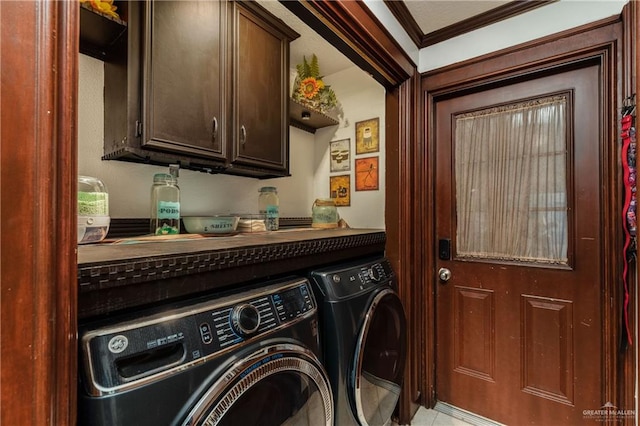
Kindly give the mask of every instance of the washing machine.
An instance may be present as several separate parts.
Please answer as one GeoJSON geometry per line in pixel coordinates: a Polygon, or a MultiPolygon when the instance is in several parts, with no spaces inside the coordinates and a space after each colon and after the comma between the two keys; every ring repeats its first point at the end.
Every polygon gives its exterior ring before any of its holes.
{"type": "Polygon", "coordinates": [[[403,307],[396,291],[396,277],[388,260],[382,256],[328,267],[311,272],[310,276],[320,309],[323,361],[331,382],[334,399],[334,424],[338,426],[359,425],[387,425],[391,423],[391,419],[400,395],[406,357],[406,319],[403,307]]]}
{"type": "Polygon", "coordinates": [[[208,300],[200,300],[134,314],[81,325],[79,337],[80,379],[78,401],[78,424],[83,425],[134,425],[138,426],[151,425],[310,425],[327,426],[333,424],[332,392],[328,376],[320,360],[317,305],[308,279],[297,277],[264,284],[257,288],[208,300]]]}

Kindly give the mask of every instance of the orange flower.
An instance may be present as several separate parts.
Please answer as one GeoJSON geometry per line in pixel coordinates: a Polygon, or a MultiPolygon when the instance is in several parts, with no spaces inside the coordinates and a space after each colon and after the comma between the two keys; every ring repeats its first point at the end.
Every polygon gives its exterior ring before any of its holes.
{"type": "Polygon", "coordinates": [[[300,93],[308,99],[312,99],[319,91],[323,85],[322,82],[313,77],[309,77],[301,81],[300,87],[300,93]]]}
{"type": "Polygon", "coordinates": [[[89,3],[93,9],[106,15],[119,19],[119,16],[116,11],[117,7],[113,4],[113,0],[80,0],[81,3],[89,3]]]}

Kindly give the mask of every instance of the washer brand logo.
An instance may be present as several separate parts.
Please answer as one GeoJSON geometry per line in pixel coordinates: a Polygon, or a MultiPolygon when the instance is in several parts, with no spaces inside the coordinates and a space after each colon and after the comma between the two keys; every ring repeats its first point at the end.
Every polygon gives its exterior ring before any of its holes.
{"type": "Polygon", "coordinates": [[[112,337],[108,344],[109,351],[116,354],[123,352],[128,346],[128,340],[126,336],[120,335],[112,337]]]}

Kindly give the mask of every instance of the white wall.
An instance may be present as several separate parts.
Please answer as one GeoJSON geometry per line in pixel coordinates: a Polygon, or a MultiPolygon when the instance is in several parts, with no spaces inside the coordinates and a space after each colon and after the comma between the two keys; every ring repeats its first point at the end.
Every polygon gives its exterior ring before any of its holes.
{"type": "Polygon", "coordinates": [[[325,198],[329,196],[329,176],[347,174],[351,175],[351,206],[338,207],[339,215],[352,227],[367,228],[384,228],[385,178],[385,89],[370,76],[355,66],[354,67],[328,76],[323,80],[336,92],[345,114],[339,125],[317,130],[315,135],[314,174],[314,198],[325,198]],[[380,128],[380,152],[356,155],[355,146],[355,123],[373,118],[379,118],[380,128]],[[379,156],[379,191],[355,191],[355,159],[379,156]],[[351,144],[350,171],[330,173],[330,142],[349,138],[351,144]]]}
{"type": "Polygon", "coordinates": [[[513,46],[602,19],[619,14],[627,1],[613,0],[561,0],[528,12],[460,36],[445,41],[420,50],[419,55],[419,71],[424,72],[513,46]]]}
{"type": "MultiPolygon", "coordinates": [[[[264,180],[226,175],[213,175],[181,169],[179,180],[182,215],[192,215],[222,213],[257,213],[258,188],[267,185],[272,185],[278,188],[282,217],[311,217],[311,207],[315,198],[328,196],[329,165],[322,163],[332,131],[345,136],[350,128],[334,126],[328,130],[320,131],[316,135],[290,127],[290,177],[264,180]],[[328,187],[321,186],[324,181],[328,187]]],[[[106,184],[110,197],[110,216],[116,218],[148,217],[151,184],[154,173],[168,170],[163,167],[117,161],[102,161],[103,147],[103,105],[104,67],[102,61],[80,54],[79,67],[79,93],[78,174],[98,177],[106,184]]],[[[340,78],[340,84],[335,84],[336,92],[347,112],[346,116],[352,125],[361,118],[366,119],[381,113],[378,109],[365,109],[363,106],[384,105],[384,89],[370,85],[370,77],[355,67],[351,72],[340,78]],[[341,91],[349,88],[358,88],[342,95],[341,91]],[[341,81],[345,78],[350,78],[355,81],[341,81]],[[357,101],[349,97],[357,97],[363,101],[357,101]],[[349,111],[353,104],[356,111],[349,111]]],[[[352,207],[341,208],[341,213],[352,227],[384,227],[384,181],[381,180],[381,189],[374,194],[360,194],[352,199],[352,207]],[[371,209],[371,202],[379,203],[379,208],[371,209]]],[[[326,81],[331,84],[333,76],[327,76],[326,81]]],[[[384,165],[383,155],[380,161],[384,165]]]]}
{"type": "Polygon", "coordinates": [[[382,23],[414,62],[418,64],[418,71],[422,73],[428,71],[510,47],[552,34],[620,14],[621,10],[628,0],[561,0],[517,16],[422,49],[418,53],[415,45],[382,0],[364,0],[367,6],[382,23]]]}

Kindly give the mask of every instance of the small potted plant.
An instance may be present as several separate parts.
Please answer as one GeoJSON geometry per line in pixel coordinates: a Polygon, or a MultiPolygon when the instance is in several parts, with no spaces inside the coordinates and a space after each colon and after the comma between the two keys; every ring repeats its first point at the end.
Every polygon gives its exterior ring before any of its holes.
{"type": "Polygon", "coordinates": [[[297,73],[294,83],[292,97],[294,100],[301,104],[326,114],[338,109],[338,101],[334,91],[322,81],[323,77],[320,74],[318,59],[314,53],[308,63],[305,55],[302,63],[296,65],[297,73]]]}

